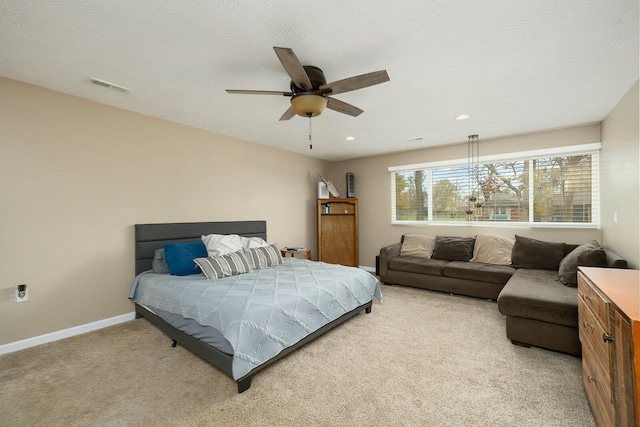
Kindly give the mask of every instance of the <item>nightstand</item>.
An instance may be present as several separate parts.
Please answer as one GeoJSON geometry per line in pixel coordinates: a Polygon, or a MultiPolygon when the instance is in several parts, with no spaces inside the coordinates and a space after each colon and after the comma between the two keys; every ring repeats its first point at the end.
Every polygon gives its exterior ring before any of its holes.
{"type": "Polygon", "coordinates": [[[311,253],[309,249],[305,248],[282,248],[281,251],[281,255],[284,257],[292,257],[311,260],[311,253]]]}

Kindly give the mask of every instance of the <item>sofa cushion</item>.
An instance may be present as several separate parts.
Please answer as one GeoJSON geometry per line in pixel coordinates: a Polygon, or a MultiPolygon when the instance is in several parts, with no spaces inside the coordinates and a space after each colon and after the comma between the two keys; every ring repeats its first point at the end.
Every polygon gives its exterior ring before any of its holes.
{"type": "Polygon", "coordinates": [[[505,284],[509,280],[516,270],[509,266],[496,265],[485,263],[474,263],[459,261],[453,261],[444,266],[443,275],[447,277],[470,280],[474,281],[501,284],[505,284]]]}
{"type": "Polygon", "coordinates": [[[435,237],[433,236],[421,234],[405,234],[402,239],[402,243],[400,255],[403,256],[416,256],[426,258],[431,258],[435,244],[435,237]]]}
{"type": "Polygon", "coordinates": [[[559,265],[565,254],[565,243],[547,242],[516,235],[512,253],[512,266],[516,268],[553,270],[557,272],[559,265]]]}
{"type": "Polygon", "coordinates": [[[389,261],[388,266],[389,270],[393,270],[414,273],[436,276],[442,276],[443,269],[449,262],[444,260],[426,259],[422,257],[410,256],[399,256],[389,261]]]}
{"type": "Polygon", "coordinates": [[[567,286],[577,287],[577,272],[578,266],[603,267],[607,266],[607,258],[604,250],[597,241],[594,240],[590,243],[584,244],[579,246],[564,257],[560,263],[558,273],[560,282],[567,286]]]}
{"type": "Polygon", "coordinates": [[[475,238],[473,237],[469,237],[441,236],[436,236],[435,247],[432,255],[432,259],[436,259],[452,261],[469,261],[472,257],[475,238]]]}
{"type": "Polygon", "coordinates": [[[578,327],[578,304],[577,289],[561,285],[556,271],[536,269],[518,269],[504,287],[497,299],[499,311],[505,315],[538,320],[550,323],[559,324],[572,327],[578,327]]]}
{"type": "Polygon", "coordinates": [[[476,237],[474,246],[472,262],[485,263],[500,265],[510,265],[512,252],[515,241],[514,239],[504,237],[495,235],[483,234],[478,234],[476,237]]]}

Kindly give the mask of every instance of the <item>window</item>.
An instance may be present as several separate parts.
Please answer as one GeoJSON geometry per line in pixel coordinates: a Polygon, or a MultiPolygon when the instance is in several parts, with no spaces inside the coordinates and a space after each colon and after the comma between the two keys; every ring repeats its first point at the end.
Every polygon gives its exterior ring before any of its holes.
{"type": "Polygon", "coordinates": [[[511,217],[511,209],[507,209],[507,207],[505,206],[497,206],[493,207],[489,207],[490,213],[490,219],[493,220],[503,220],[510,221],[511,217]]]}
{"type": "Polygon", "coordinates": [[[600,143],[579,146],[533,151],[507,155],[482,157],[476,167],[469,165],[467,158],[455,161],[391,167],[392,223],[429,222],[481,222],[530,224],[598,226],[598,158],[600,143]]]}

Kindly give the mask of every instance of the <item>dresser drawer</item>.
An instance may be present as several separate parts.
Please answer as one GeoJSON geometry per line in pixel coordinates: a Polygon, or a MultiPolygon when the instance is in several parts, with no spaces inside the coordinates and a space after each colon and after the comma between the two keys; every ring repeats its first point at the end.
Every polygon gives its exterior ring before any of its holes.
{"type": "Polygon", "coordinates": [[[588,378],[590,383],[596,383],[604,397],[610,402],[613,395],[612,391],[611,370],[611,346],[610,342],[603,339],[604,331],[591,311],[583,301],[579,300],[578,304],[579,314],[579,336],[582,344],[583,356],[583,366],[586,361],[590,367],[587,379],[587,372],[582,372],[585,377],[585,383],[588,378]]]}
{"type": "Polygon", "coordinates": [[[609,370],[611,364],[610,362],[611,356],[610,341],[604,337],[608,337],[608,335],[594,314],[582,300],[579,300],[578,304],[579,326],[579,337],[583,347],[583,353],[587,353],[597,363],[602,364],[609,370]]]}
{"type": "Polygon", "coordinates": [[[587,278],[579,271],[578,278],[578,297],[591,311],[605,331],[608,335],[611,333],[609,324],[610,322],[610,303],[592,286],[587,278]]]}
{"type": "Polygon", "coordinates": [[[591,406],[593,414],[596,419],[598,426],[607,427],[615,425],[615,408],[610,396],[608,398],[604,389],[612,390],[610,387],[601,387],[604,385],[598,378],[598,374],[594,369],[594,365],[589,358],[582,358],[583,382],[586,394],[591,406]]]}

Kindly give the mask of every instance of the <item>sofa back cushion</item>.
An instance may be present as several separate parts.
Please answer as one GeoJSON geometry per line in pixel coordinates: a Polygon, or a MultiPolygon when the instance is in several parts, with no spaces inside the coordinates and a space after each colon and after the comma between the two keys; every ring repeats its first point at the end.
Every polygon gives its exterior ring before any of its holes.
{"type": "Polygon", "coordinates": [[[400,254],[402,256],[415,256],[425,258],[431,258],[435,245],[435,237],[433,236],[421,234],[405,234],[402,239],[402,244],[400,254]]]}
{"type": "Polygon", "coordinates": [[[567,286],[577,287],[577,270],[578,266],[598,267],[603,267],[607,266],[607,256],[605,250],[597,241],[593,240],[592,242],[581,245],[576,248],[563,258],[560,263],[558,273],[560,282],[567,286]]]}
{"type": "Polygon", "coordinates": [[[476,236],[473,253],[473,258],[469,261],[475,262],[510,266],[511,260],[512,250],[515,242],[514,239],[495,235],[483,234],[479,234],[476,236]]]}
{"type": "Polygon", "coordinates": [[[432,258],[436,259],[452,261],[468,261],[472,258],[475,239],[474,237],[466,237],[444,236],[437,235],[435,241],[435,245],[432,258]]]}
{"type": "Polygon", "coordinates": [[[565,243],[548,242],[525,237],[517,235],[515,235],[515,241],[512,252],[512,267],[518,268],[558,270],[560,263],[565,255],[565,243]]]}

